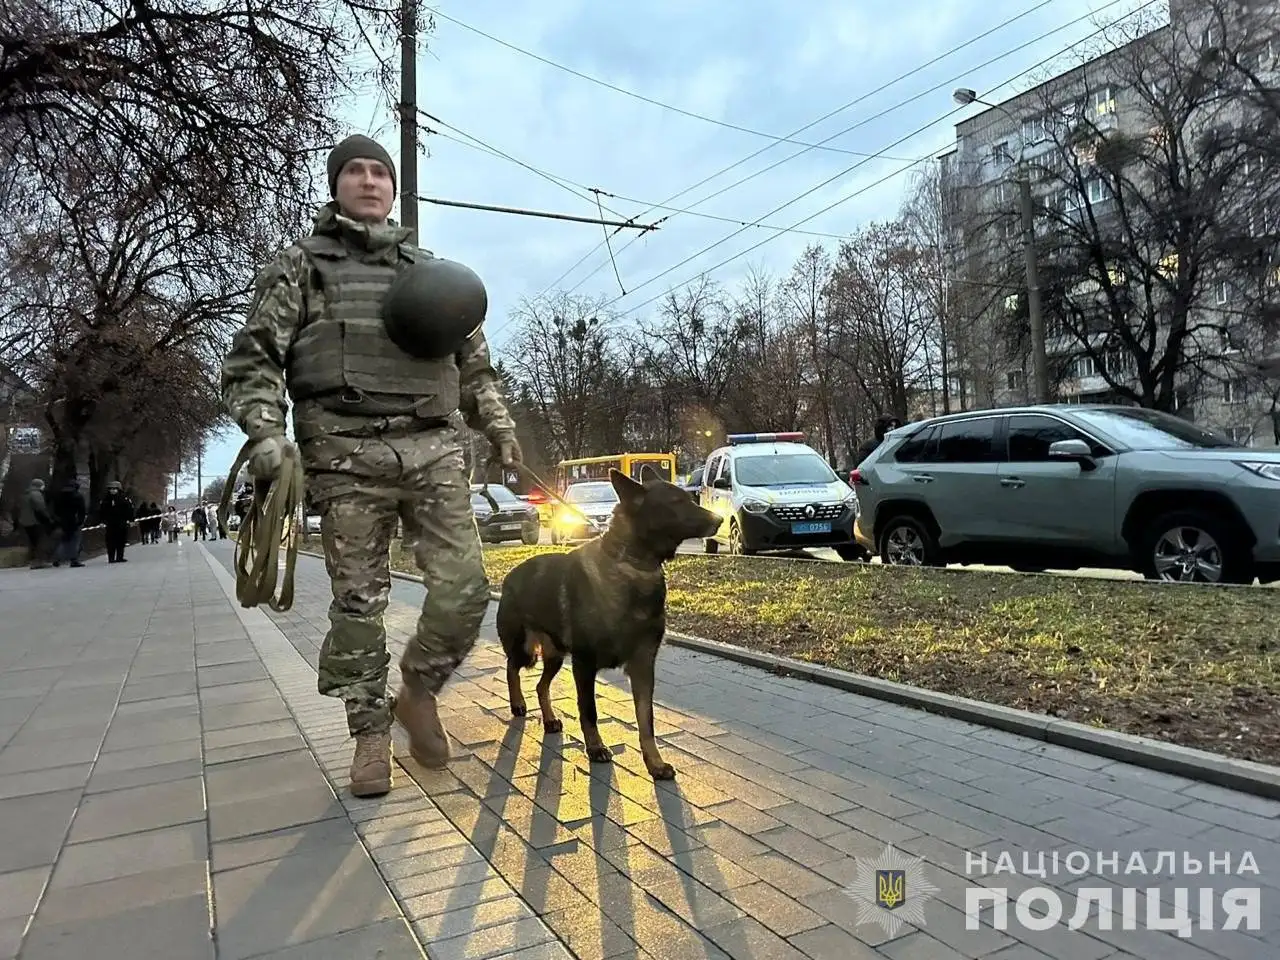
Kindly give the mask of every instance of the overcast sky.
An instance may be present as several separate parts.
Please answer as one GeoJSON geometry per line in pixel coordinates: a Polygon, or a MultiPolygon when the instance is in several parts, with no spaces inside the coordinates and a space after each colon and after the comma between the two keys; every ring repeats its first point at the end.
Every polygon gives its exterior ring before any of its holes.
{"type": "MultiPolygon", "coordinates": [[[[1100,23],[1117,20],[1144,0],[910,0],[815,0],[794,4],[748,0],[651,0],[643,5],[567,0],[517,4],[506,0],[444,0],[418,60],[420,107],[449,126],[424,138],[428,154],[418,165],[423,196],[592,217],[599,215],[588,187],[614,194],[600,201],[622,217],[650,224],[666,216],[659,230],[640,236],[628,229],[611,239],[623,295],[599,226],[421,204],[421,244],[437,254],[467,263],[484,278],[491,297],[487,333],[499,356],[514,329],[507,321],[512,306],[553,286],[607,297],[626,321],[652,310],[645,302],[706,272],[731,285],[752,265],[783,273],[810,241],[835,245],[836,240],[742,224],[790,227],[817,213],[797,229],[840,236],[896,213],[911,172],[954,142],[954,124],[979,108],[955,106],[950,91],[969,86],[990,100],[1006,97],[1073,63],[1100,23]],[[648,209],[658,203],[691,211],[648,209]],[[494,156],[475,141],[517,160],[494,156]]],[[[391,116],[368,99],[352,103],[346,118],[353,132],[371,133],[398,157],[398,133],[391,116]]],[[[235,430],[212,444],[202,468],[205,481],[228,469],[242,438],[235,430]]],[[[181,489],[195,492],[193,463],[181,489]]]]}

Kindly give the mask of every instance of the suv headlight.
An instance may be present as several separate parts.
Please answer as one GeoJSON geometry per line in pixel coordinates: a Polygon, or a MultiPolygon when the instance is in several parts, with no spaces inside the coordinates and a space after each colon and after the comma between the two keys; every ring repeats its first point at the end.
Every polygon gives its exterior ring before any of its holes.
{"type": "Polygon", "coordinates": [[[754,499],[748,499],[743,501],[742,508],[745,512],[753,514],[762,514],[768,511],[770,505],[768,503],[754,499]]]}
{"type": "Polygon", "coordinates": [[[1280,464],[1262,461],[1236,461],[1238,465],[1260,477],[1275,481],[1280,481],[1280,464]]]}

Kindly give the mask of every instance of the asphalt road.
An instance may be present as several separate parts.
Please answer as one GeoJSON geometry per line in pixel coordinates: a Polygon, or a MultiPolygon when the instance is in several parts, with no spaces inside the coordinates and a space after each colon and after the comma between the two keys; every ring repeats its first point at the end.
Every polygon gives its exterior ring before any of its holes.
{"type": "MultiPolygon", "coordinates": [[[[1136,573],[1129,571],[1093,568],[1083,568],[1078,570],[1060,571],[1051,570],[1046,573],[1064,577],[1079,577],[1125,581],[1142,581],[1143,577],[1136,573]]],[[[772,556],[820,560],[832,562],[843,562],[833,550],[821,548],[774,554],[772,556]]],[[[949,569],[1010,573],[1016,573],[1013,569],[1007,566],[972,564],[950,564],[949,569]]],[[[688,540],[678,549],[679,554],[705,554],[702,540],[688,540]]],[[[539,543],[545,545],[550,545],[549,535],[544,531],[539,543]]],[[[1268,586],[1273,589],[1280,589],[1280,581],[1268,586]]],[[[880,564],[879,557],[871,562],[880,564]]]]}
{"type": "MultiPolygon", "coordinates": [[[[1143,580],[1141,576],[1133,572],[1102,569],[1088,568],[1074,571],[1048,571],[1059,575],[1124,580],[1143,580]]],[[[832,562],[842,562],[835,551],[825,548],[790,551],[786,553],[772,554],[772,556],[822,560],[832,562]]],[[[1013,573],[1012,568],[1000,566],[952,564],[949,568],[1013,573]]],[[[688,540],[678,549],[679,554],[705,554],[702,540],[688,540]]],[[[544,531],[540,540],[541,545],[550,545],[549,535],[544,531]]],[[[872,561],[878,565],[881,561],[877,558],[872,561]]]]}

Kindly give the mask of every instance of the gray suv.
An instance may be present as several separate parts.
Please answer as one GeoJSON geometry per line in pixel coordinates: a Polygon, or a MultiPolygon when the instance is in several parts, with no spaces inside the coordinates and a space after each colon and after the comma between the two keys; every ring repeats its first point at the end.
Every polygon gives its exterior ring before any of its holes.
{"type": "Polygon", "coordinates": [[[1178,417],[1144,408],[1071,404],[978,411],[930,419],[894,430],[851,477],[862,508],[854,531],[858,542],[890,564],[985,563],[1027,571],[1089,567],[1133,570],[1156,580],[1243,584],[1280,580],[1280,452],[1244,448],[1178,417]]]}

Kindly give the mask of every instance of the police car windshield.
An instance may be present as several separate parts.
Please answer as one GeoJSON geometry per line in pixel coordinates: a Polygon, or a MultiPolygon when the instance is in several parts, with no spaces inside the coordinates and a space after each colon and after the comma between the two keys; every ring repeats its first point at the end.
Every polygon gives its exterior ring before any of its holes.
{"type": "Polygon", "coordinates": [[[571,485],[566,492],[565,499],[572,503],[596,503],[617,502],[619,498],[612,485],[607,482],[592,482],[571,485]]]}
{"type": "Polygon", "coordinates": [[[738,484],[746,486],[773,486],[797,484],[824,484],[833,482],[838,478],[825,461],[818,455],[811,453],[755,455],[736,457],[733,466],[738,484]]]}

